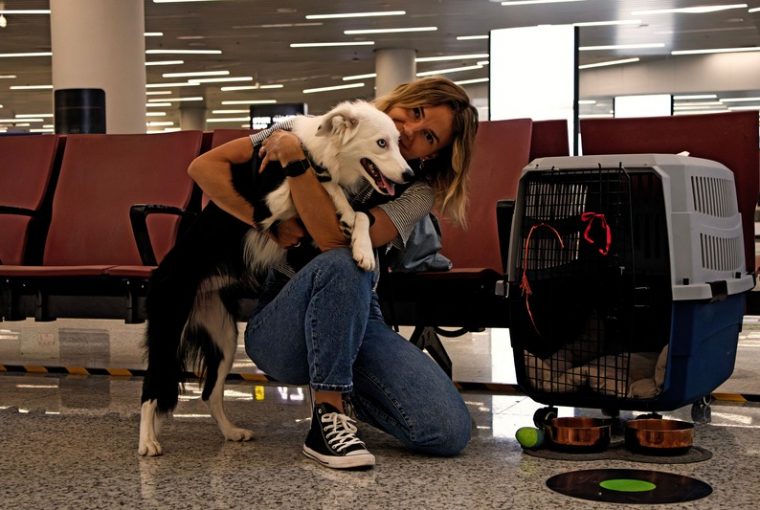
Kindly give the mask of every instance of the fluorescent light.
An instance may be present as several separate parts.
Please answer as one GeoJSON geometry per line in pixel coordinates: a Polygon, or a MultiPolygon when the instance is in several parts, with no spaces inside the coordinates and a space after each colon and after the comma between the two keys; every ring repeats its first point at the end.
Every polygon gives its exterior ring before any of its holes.
{"type": "Polygon", "coordinates": [[[721,98],[720,101],[725,102],[747,102],[760,101],[760,97],[738,97],[736,98],[721,98]]]}
{"type": "Polygon", "coordinates": [[[623,59],[608,61],[600,62],[591,64],[579,65],[578,68],[582,70],[592,68],[609,66],[630,63],[639,62],[640,58],[636,57],[634,58],[623,59]]]}
{"type": "Polygon", "coordinates": [[[224,92],[232,91],[249,90],[268,89],[283,88],[283,84],[271,84],[269,85],[258,85],[236,86],[226,86],[219,88],[224,92]]]}
{"type": "Polygon", "coordinates": [[[50,14],[51,11],[48,9],[0,9],[0,14],[9,14],[13,15],[22,14],[26,15],[33,14],[39,14],[43,15],[46,14],[50,14]]]}
{"type": "Polygon", "coordinates": [[[220,1],[218,0],[153,0],[154,3],[180,3],[191,2],[212,1],[220,1]]]}
{"type": "Polygon", "coordinates": [[[635,20],[611,20],[607,21],[585,22],[573,23],[573,26],[583,27],[600,26],[607,26],[630,25],[640,25],[642,21],[633,19],[635,20]]]}
{"type": "Polygon", "coordinates": [[[673,114],[674,116],[679,115],[690,115],[705,114],[726,113],[726,110],[687,110],[685,111],[674,111],[673,114]]]}
{"type": "Polygon", "coordinates": [[[595,100],[578,100],[578,104],[581,105],[592,105],[597,103],[597,101],[595,100]]]}
{"type": "Polygon", "coordinates": [[[46,57],[52,56],[52,52],[26,52],[22,53],[0,53],[0,58],[13,58],[34,57],[43,57],[48,56],[46,57]]]}
{"type": "Polygon", "coordinates": [[[358,79],[369,79],[376,78],[377,74],[375,73],[368,73],[364,74],[354,75],[346,76],[345,76],[341,79],[344,81],[348,81],[358,79]]]}
{"type": "Polygon", "coordinates": [[[307,19],[322,19],[345,18],[370,17],[385,16],[405,15],[407,11],[400,10],[396,11],[385,11],[363,12],[346,13],[326,14],[313,14],[304,16],[307,19]]]}
{"type": "Polygon", "coordinates": [[[212,114],[233,114],[248,113],[249,111],[250,110],[240,109],[224,109],[220,110],[212,110],[212,114]]]}
{"type": "Polygon", "coordinates": [[[364,87],[365,84],[362,82],[358,83],[355,83],[343,85],[323,87],[317,88],[305,89],[301,91],[305,94],[337,90],[364,87]]]}
{"type": "Polygon", "coordinates": [[[146,112],[146,117],[163,117],[167,115],[166,112],[146,112]]]}
{"type": "Polygon", "coordinates": [[[167,91],[169,90],[165,91],[146,91],[146,95],[165,95],[172,94],[172,91],[167,91]]]}
{"type": "Polygon", "coordinates": [[[171,121],[148,121],[150,122],[146,122],[146,126],[150,127],[169,126],[173,126],[175,122],[171,121]]]}
{"type": "Polygon", "coordinates": [[[711,49],[683,50],[671,51],[671,55],[684,55],[707,54],[729,53],[740,52],[749,52],[760,51],[760,47],[753,47],[725,48],[711,49]]]}
{"type": "Polygon", "coordinates": [[[154,102],[150,103],[146,103],[145,107],[170,107],[173,105],[169,102],[154,102]]]}
{"type": "Polygon", "coordinates": [[[398,28],[376,29],[358,29],[344,30],[344,34],[349,35],[371,34],[392,33],[417,32],[437,31],[439,29],[434,26],[429,26],[425,27],[418,27],[398,28]]]}
{"type": "Polygon", "coordinates": [[[712,99],[717,98],[717,94],[697,94],[695,95],[677,95],[673,96],[673,99],[678,101],[683,100],[691,100],[708,99],[712,99]]]}
{"type": "Polygon", "coordinates": [[[488,39],[489,35],[485,34],[487,35],[477,35],[461,36],[457,36],[456,39],[459,40],[473,40],[488,39]]]}
{"type": "Polygon", "coordinates": [[[417,77],[432,76],[446,73],[450,73],[459,72],[478,69],[482,69],[484,67],[481,65],[474,65],[470,66],[467,66],[452,68],[420,72],[416,74],[417,77]]]}
{"type": "Polygon", "coordinates": [[[238,122],[244,122],[250,120],[250,115],[245,117],[240,117],[218,118],[207,118],[206,121],[208,123],[215,123],[238,122]]]}
{"type": "Polygon", "coordinates": [[[609,113],[602,113],[598,114],[581,114],[579,115],[579,119],[597,118],[613,118],[613,114],[609,113]]]}
{"type": "Polygon", "coordinates": [[[635,16],[639,15],[662,14],[676,13],[697,14],[709,13],[742,8],[747,8],[748,4],[732,4],[728,5],[711,5],[680,8],[662,9],[649,10],[635,11],[631,14],[635,16]]]}
{"type": "Polygon", "coordinates": [[[12,90],[48,90],[53,89],[53,85],[18,85],[8,87],[12,90]]]}
{"type": "Polygon", "coordinates": [[[478,53],[476,54],[448,55],[441,56],[427,57],[423,57],[415,58],[415,62],[426,62],[445,61],[449,60],[472,59],[476,59],[489,58],[490,55],[487,53],[478,53]]]}
{"type": "Polygon", "coordinates": [[[703,102],[698,102],[686,103],[678,104],[673,106],[674,110],[704,109],[708,107],[713,108],[717,107],[724,106],[720,101],[707,101],[703,102]]]}
{"type": "Polygon", "coordinates": [[[29,117],[34,118],[53,118],[53,114],[51,113],[49,114],[18,114],[17,113],[16,118],[25,118],[29,117]]]}
{"type": "Polygon", "coordinates": [[[223,105],[232,105],[253,104],[275,104],[277,101],[273,99],[266,99],[264,100],[229,100],[220,102],[223,105]]]}
{"type": "Polygon", "coordinates": [[[484,77],[486,78],[480,78],[464,80],[453,82],[458,85],[463,85],[481,83],[489,82],[489,77],[484,77]]]}
{"type": "Polygon", "coordinates": [[[517,0],[513,1],[505,1],[501,2],[502,6],[530,5],[539,4],[562,3],[570,2],[585,1],[583,0],[517,0]]]}
{"type": "Polygon", "coordinates": [[[44,118],[24,117],[20,117],[16,116],[16,118],[9,121],[14,122],[20,122],[18,121],[30,123],[31,122],[44,122],[44,118]]]}
{"type": "Polygon", "coordinates": [[[198,83],[182,82],[169,82],[167,83],[156,83],[146,84],[146,88],[160,88],[167,87],[171,88],[175,87],[198,86],[198,83]]]}
{"type": "Polygon", "coordinates": [[[222,50],[193,50],[173,49],[169,50],[157,49],[145,50],[146,55],[172,54],[222,54],[222,50]]]}
{"type": "Polygon", "coordinates": [[[587,51],[606,50],[629,49],[661,48],[666,45],[663,43],[644,43],[642,44],[630,44],[610,45],[594,46],[590,46],[578,47],[579,51],[587,51]]]}
{"type": "Polygon", "coordinates": [[[164,35],[163,32],[145,32],[144,35],[146,37],[160,37],[164,35]]]}
{"type": "Polygon", "coordinates": [[[729,107],[729,110],[733,111],[754,110],[760,110],[760,105],[755,105],[751,106],[733,106],[729,107]]]}
{"type": "Polygon", "coordinates": [[[0,75],[0,79],[13,79],[17,78],[17,75],[0,75]]]}
{"type": "Polygon", "coordinates": [[[289,46],[292,48],[319,47],[349,46],[361,46],[374,45],[374,41],[355,41],[353,42],[332,42],[310,43],[291,43],[289,46]]]}
{"type": "Polygon", "coordinates": [[[751,13],[760,12],[760,7],[754,7],[756,8],[752,8],[748,9],[748,13],[751,13]]]}
{"type": "Polygon", "coordinates": [[[185,102],[202,101],[205,99],[200,96],[194,96],[190,97],[173,98],[153,99],[148,99],[148,103],[160,103],[185,102]]]}
{"type": "Polygon", "coordinates": [[[197,76],[226,76],[230,74],[230,72],[225,70],[223,71],[208,71],[186,72],[164,73],[163,72],[162,77],[167,78],[190,77],[197,76]]]}
{"type": "Polygon", "coordinates": [[[147,66],[174,65],[179,65],[184,64],[184,60],[167,60],[163,61],[146,61],[145,64],[147,66]]]}
{"type": "Polygon", "coordinates": [[[253,81],[253,77],[249,76],[247,77],[229,77],[213,78],[209,78],[189,79],[188,82],[195,84],[214,83],[237,82],[253,81]]]}

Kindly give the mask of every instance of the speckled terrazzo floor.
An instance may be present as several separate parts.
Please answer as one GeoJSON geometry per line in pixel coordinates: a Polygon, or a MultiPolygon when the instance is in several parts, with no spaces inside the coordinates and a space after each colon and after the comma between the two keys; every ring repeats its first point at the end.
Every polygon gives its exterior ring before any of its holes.
{"type": "MultiPolygon", "coordinates": [[[[228,385],[227,404],[231,418],[255,431],[256,439],[249,443],[225,443],[199,398],[196,385],[189,385],[172,421],[161,431],[165,455],[157,458],[142,458],[137,455],[139,379],[101,376],[6,374],[0,376],[0,509],[71,508],[351,509],[445,509],[650,508],[583,501],[550,491],[544,484],[549,476],[573,470],[603,468],[652,469],[694,477],[710,484],[715,492],[707,498],[683,504],[670,504],[669,508],[719,509],[748,509],[756,507],[760,466],[760,405],[717,402],[712,407],[713,424],[697,426],[695,444],[712,451],[713,458],[700,463],[659,465],[620,461],[577,462],[540,459],[523,454],[513,435],[518,426],[530,425],[536,404],[524,396],[464,394],[473,417],[474,438],[461,456],[449,459],[429,458],[408,453],[388,436],[365,425],[360,430],[378,461],[373,471],[341,472],[319,467],[301,455],[300,448],[308,426],[309,404],[301,387],[236,383],[228,385]]],[[[595,414],[599,412],[560,407],[560,416],[595,414]]],[[[682,409],[665,416],[688,419],[690,409],[682,409]]]]}
{"type": "MultiPolygon", "coordinates": [[[[754,508],[760,496],[760,405],[717,401],[712,406],[713,423],[697,427],[695,444],[712,451],[712,459],[694,464],[649,464],[621,461],[559,461],[526,456],[513,438],[517,427],[531,425],[534,411],[540,406],[527,397],[476,393],[464,394],[474,420],[474,438],[463,454],[453,459],[426,458],[406,452],[390,437],[365,425],[360,429],[379,464],[367,472],[337,472],[315,465],[299,453],[311,413],[303,388],[244,382],[229,384],[226,399],[229,413],[237,422],[254,430],[256,441],[241,444],[224,442],[193,384],[189,384],[172,421],[163,430],[164,457],[144,459],[136,455],[141,378],[38,374],[15,371],[0,374],[0,508],[122,508],[401,509],[578,508],[650,508],[583,501],[551,492],[544,483],[551,476],[573,470],[604,468],[652,469],[695,477],[710,484],[715,492],[707,498],[683,504],[670,504],[668,508],[729,509],[754,508]]],[[[0,365],[142,369],[144,364],[139,346],[144,326],[110,321],[61,320],[50,323],[0,322],[0,365]]],[[[454,379],[459,382],[493,382],[513,385],[515,376],[507,329],[486,331],[443,341],[454,363],[454,379]]],[[[716,391],[760,395],[760,318],[745,317],[734,375],[716,391]]],[[[240,348],[234,370],[244,374],[258,371],[240,348]]],[[[598,410],[560,408],[559,416],[598,415],[598,410]]],[[[665,415],[690,420],[690,407],[665,415]]]]}

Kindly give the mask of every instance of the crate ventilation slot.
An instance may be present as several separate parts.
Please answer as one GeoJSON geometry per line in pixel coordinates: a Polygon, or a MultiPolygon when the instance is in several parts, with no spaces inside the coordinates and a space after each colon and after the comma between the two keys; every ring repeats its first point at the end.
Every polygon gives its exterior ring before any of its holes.
{"type": "Polygon", "coordinates": [[[734,196],[734,183],[730,180],[711,177],[693,176],[691,178],[694,206],[696,211],[705,214],[718,217],[729,217],[737,214],[737,205],[734,196]]]}
{"type": "Polygon", "coordinates": [[[701,248],[702,268],[717,271],[728,271],[733,270],[743,264],[741,246],[738,238],[723,238],[700,233],[700,244],[701,248]]]}

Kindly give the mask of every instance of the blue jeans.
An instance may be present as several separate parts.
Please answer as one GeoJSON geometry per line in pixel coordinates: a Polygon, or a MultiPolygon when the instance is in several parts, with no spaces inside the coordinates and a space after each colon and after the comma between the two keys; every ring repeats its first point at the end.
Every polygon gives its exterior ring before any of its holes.
{"type": "Polygon", "coordinates": [[[348,249],[340,248],[322,253],[305,266],[271,300],[264,296],[248,323],[245,334],[246,351],[259,368],[275,379],[284,383],[302,385],[308,384],[315,390],[339,391],[349,395],[358,418],[391,434],[412,450],[433,455],[454,455],[462,450],[470,439],[471,418],[461,396],[450,379],[432,359],[391,329],[383,320],[377,296],[373,290],[376,274],[358,268],[348,249]]]}

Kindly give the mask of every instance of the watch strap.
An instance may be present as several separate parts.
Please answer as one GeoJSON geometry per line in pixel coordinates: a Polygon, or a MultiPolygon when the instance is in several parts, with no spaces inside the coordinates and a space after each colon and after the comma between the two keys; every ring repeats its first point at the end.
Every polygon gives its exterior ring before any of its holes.
{"type": "Polygon", "coordinates": [[[283,169],[286,176],[291,177],[296,177],[301,175],[307,171],[311,166],[311,164],[308,158],[303,159],[299,160],[288,163],[283,169]]]}

